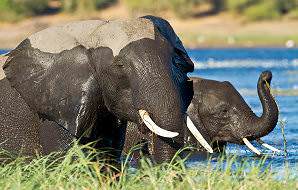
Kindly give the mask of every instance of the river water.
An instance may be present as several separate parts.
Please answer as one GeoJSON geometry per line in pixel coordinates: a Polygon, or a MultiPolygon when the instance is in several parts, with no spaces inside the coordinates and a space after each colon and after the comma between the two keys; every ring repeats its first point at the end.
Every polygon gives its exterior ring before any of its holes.
{"type": "MultiPolygon", "coordinates": [[[[298,87],[298,49],[272,48],[242,48],[238,49],[194,49],[188,50],[190,56],[195,63],[195,71],[189,76],[195,76],[222,81],[230,81],[243,96],[246,101],[251,107],[254,112],[259,116],[262,112],[261,104],[257,95],[256,86],[258,78],[261,72],[265,70],[271,70],[273,74],[272,84],[272,88],[283,92],[282,95],[274,95],[280,110],[279,122],[274,131],[262,139],[268,143],[274,145],[281,150],[284,150],[284,141],[281,130],[281,126],[284,126],[285,135],[287,143],[286,148],[288,154],[286,157],[284,153],[274,155],[268,151],[254,143],[257,147],[269,156],[266,163],[271,165],[274,170],[279,171],[284,165],[288,165],[293,172],[297,174],[298,170],[297,162],[298,160],[298,87]]],[[[248,158],[255,160],[254,154],[249,151],[245,146],[235,145],[229,144],[227,148],[227,154],[238,155],[242,158],[248,158]]],[[[0,55],[8,51],[0,50],[0,55]]],[[[191,164],[197,164],[195,162],[191,164]]]]}

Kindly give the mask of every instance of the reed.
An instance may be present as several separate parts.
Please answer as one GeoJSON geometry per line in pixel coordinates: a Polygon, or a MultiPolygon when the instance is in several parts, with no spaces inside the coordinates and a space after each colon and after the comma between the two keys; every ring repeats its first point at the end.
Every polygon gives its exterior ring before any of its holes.
{"type": "Polygon", "coordinates": [[[0,182],[0,189],[118,189],[195,189],[293,189],[297,188],[297,176],[290,176],[289,172],[281,178],[268,167],[264,165],[266,158],[250,161],[235,157],[223,156],[218,158],[216,163],[210,160],[201,163],[196,166],[186,167],[185,160],[180,159],[176,159],[169,163],[154,165],[146,158],[141,159],[138,169],[129,167],[129,159],[127,159],[118,167],[111,166],[108,161],[101,156],[105,155],[86,145],[82,146],[75,144],[66,155],[56,153],[43,157],[38,157],[30,161],[23,157],[16,157],[7,159],[5,163],[0,164],[0,171],[1,175],[0,182]]]}

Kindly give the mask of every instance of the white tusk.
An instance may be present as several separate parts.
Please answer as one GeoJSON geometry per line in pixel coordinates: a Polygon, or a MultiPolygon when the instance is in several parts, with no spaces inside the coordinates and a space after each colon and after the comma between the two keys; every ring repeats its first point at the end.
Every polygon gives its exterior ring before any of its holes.
{"type": "Polygon", "coordinates": [[[270,145],[266,143],[265,143],[261,144],[261,145],[275,152],[281,152],[281,151],[270,145]]]}
{"type": "Polygon", "coordinates": [[[258,143],[267,148],[271,150],[272,151],[277,152],[281,152],[281,151],[274,147],[266,143],[259,139],[260,140],[257,140],[258,143]]]}
{"type": "Polygon", "coordinates": [[[171,138],[175,137],[179,135],[179,133],[175,132],[168,131],[161,128],[156,125],[150,117],[147,111],[143,110],[139,110],[139,115],[140,115],[142,120],[147,127],[154,133],[160,136],[165,137],[171,138]]]}
{"type": "Polygon", "coordinates": [[[209,153],[213,153],[213,149],[212,148],[208,143],[197,129],[189,117],[188,115],[187,117],[187,126],[190,131],[199,142],[209,153]]]}
{"type": "Polygon", "coordinates": [[[243,140],[246,146],[252,151],[258,155],[261,155],[260,151],[253,146],[247,139],[248,138],[243,138],[243,140]]]}

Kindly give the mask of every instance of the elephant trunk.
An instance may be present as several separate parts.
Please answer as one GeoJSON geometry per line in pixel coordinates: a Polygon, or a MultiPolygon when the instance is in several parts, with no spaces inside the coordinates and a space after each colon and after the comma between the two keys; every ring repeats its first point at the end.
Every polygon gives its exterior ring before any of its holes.
{"type": "Polygon", "coordinates": [[[270,84],[272,77],[272,73],[269,71],[264,71],[260,76],[257,87],[258,91],[258,95],[262,104],[263,110],[263,114],[259,117],[258,118],[255,114],[252,118],[252,123],[250,127],[249,126],[249,131],[247,137],[249,140],[253,140],[258,139],[270,133],[275,127],[277,123],[278,119],[278,113],[279,115],[278,107],[271,93],[270,92],[270,84]]]}
{"type": "Polygon", "coordinates": [[[172,58],[169,50],[165,49],[168,47],[162,47],[163,43],[157,43],[151,40],[146,40],[146,43],[135,42],[130,45],[134,45],[133,51],[127,52],[127,57],[134,61],[130,61],[131,67],[130,84],[132,96],[132,101],[135,109],[136,123],[139,124],[140,129],[147,135],[152,136],[152,142],[151,153],[157,162],[161,161],[170,160],[182,146],[183,139],[184,115],[182,107],[182,103],[180,97],[180,93],[177,86],[174,82],[176,75],[172,70],[172,58]],[[154,134],[149,135],[147,128],[149,128],[154,134]]]}
{"type": "MultiPolygon", "coordinates": [[[[152,154],[157,162],[171,159],[178,149],[181,148],[183,140],[182,135],[184,123],[183,113],[181,111],[179,96],[176,91],[173,84],[169,83],[165,84],[162,80],[158,82],[162,84],[164,88],[152,87],[140,90],[138,97],[142,97],[141,101],[138,105],[139,109],[144,109],[139,111],[140,115],[149,116],[155,124],[161,128],[175,133],[180,135],[171,138],[167,138],[155,134],[159,134],[154,129],[152,130],[154,134],[152,136],[152,143],[153,147],[150,147],[152,154]],[[141,113],[143,110],[147,110],[143,114],[141,113]],[[140,93],[145,91],[145,94],[140,93]]],[[[144,117],[140,124],[145,125],[149,128],[147,122],[149,123],[150,120],[144,117]]]]}

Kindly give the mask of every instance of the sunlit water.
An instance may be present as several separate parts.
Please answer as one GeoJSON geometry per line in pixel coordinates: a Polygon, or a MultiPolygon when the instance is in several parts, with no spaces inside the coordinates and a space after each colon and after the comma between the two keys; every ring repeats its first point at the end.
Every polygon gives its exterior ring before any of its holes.
{"type": "Polygon", "coordinates": [[[4,54],[8,52],[8,50],[1,50],[0,48],[0,55],[4,54]]]}
{"type": "MultiPolygon", "coordinates": [[[[262,114],[262,107],[258,97],[256,87],[259,76],[262,71],[269,70],[273,72],[272,88],[277,89],[284,90],[289,92],[298,90],[298,49],[268,48],[246,48],[242,49],[201,49],[189,50],[189,54],[195,63],[195,71],[189,76],[195,76],[222,81],[230,81],[243,96],[246,101],[251,107],[254,112],[258,115],[262,114]]],[[[285,134],[287,142],[287,148],[288,156],[285,158],[283,154],[275,155],[254,143],[262,152],[266,152],[269,157],[267,161],[275,171],[279,172],[282,167],[288,164],[293,173],[298,173],[298,167],[296,163],[298,160],[298,96],[291,96],[287,95],[281,96],[276,95],[275,98],[279,107],[280,113],[279,120],[285,122],[285,134]]],[[[284,142],[281,131],[281,121],[278,125],[268,136],[263,138],[263,140],[277,147],[281,150],[284,150],[284,142]]],[[[246,157],[256,161],[256,158],[252,158],[253,154],[244,146],[228,144],[227,153],[240,155],[242,158],[246,157]]]]}
{"type": "MultiPolygon", "coordinates": [[[[262,112],[262,108],[256,92],[256,86],[258,78],[261,72],[265,70],[271,70],[273,73],[272,88],[286,90],[298,90],[298,49],[264,48],[256,48],[252,49],[195,49],[187,51],[195,63],[195,71],[189,76],[195,76],[222,81],[230,81],[240,92],[256,114],[260,115],[262,112]]],[[[298,160],[298,96],[275,96],[277,102],[280,110],[280,115],[279,120],[285,122],[285,133],[287,144],[286,148],[288,153],[287,158],[283,154],[275,155],[254,143],[257,147],[268,155],[267,165],[271,165],[274,171],[280,172],[284,165],[289,165],[292,172],[297,174],[298,167],[296,163],[298,160]]],[[[275,130],[262,139],[282,150],[284,150],[284,143],[281,131],[280,122],[275,130]]],[[[230,144],[227,149],[227,154],[238,155],[242,158],[247,158],[251,160],[257,160],[249,150],[244,146],[232,145],[230,144]]],[[[202,164],[202,161],[190,163],[191,165],[202,164]]],[[[0,50],[0,55],[8,51],[0,50]]],[[[216,163],[216,159],[214,159],[213,163],[216,163]]]]}

